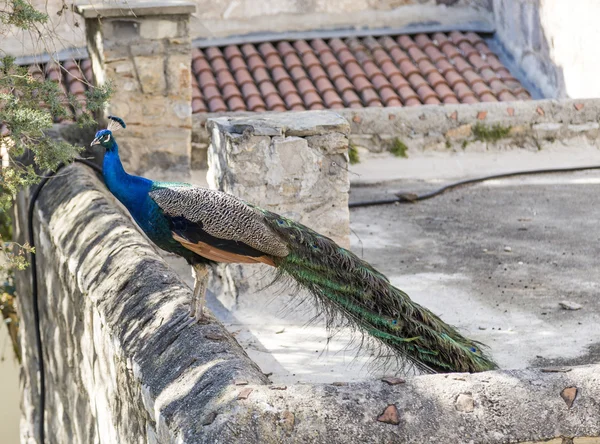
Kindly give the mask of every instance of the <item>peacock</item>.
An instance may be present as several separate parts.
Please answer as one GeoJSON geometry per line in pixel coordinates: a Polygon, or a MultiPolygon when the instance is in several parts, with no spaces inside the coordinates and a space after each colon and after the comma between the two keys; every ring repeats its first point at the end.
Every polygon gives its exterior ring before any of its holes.
{"type": "Polygon", "coordinates": [[[195,278],[190,314],[192,322],[205,322],[204,305],[210,266],[216,262],[252,264],[264,264],[276,268],[277,276],[289,276],[299,286],[313,295],[318,306],[329,319],[340,318],[384,348],[389,348],[394,356],[426,372],[477,372],[496,368],[495,363],[485,352],[482,344],[467,338],[427,309],[412,301],[406,293],[390,284],[389,280],[368,263],[324,236],[299,223],[246,202],[226,193],[182,183],[160,182],[128,174],[122,166],[118,145],[113,133],[126,125],[121,118],[109,116],[108,128],[98,131],[91,145],[101,145],[105,150],[103,174],[107,187],[128,210],[138,225],[158,247],[185,258],[192,267],[195,278]]]}

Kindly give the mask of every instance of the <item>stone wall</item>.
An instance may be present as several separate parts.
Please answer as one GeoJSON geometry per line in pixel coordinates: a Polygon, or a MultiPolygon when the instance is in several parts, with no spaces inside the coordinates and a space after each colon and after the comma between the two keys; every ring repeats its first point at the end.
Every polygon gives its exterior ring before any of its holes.
{"type": "MultiPolygon", "coordinates": [[[[49,182],[40,195],[34,211],[34,229],[38,262],[42,336],[47,385],[46,424],[47,442],[91,443],[270,443],[429,442],[502,444],[508,442],[599,443],[600,428],[597,411],[600,394],[600,366],[594,365],[552,370],[495,371],[472,375],[464,374],[421,376],[401,380],[273,386],[216,320],[202,325],[167,324],[175,318],[186,319],[191,293],[139,233],[92,171],[83,166],[70,166],[49,182]]],[[[23,351],[23,400],[22,443],[35,443],[39,396],[31,298],[31,284],[28,271],[18,275],[23,351]]],[[[16,234],[21,242],[26,236],[26,198],[21,194],[17,207],[16,234]]]]}
{"type": "MultiPolygon", "coordinates": [[[[367,27],[397,27],[412,22],[429,22],[448,23],[453,10],[457,10],[457,19],[466,22],[483,17],[491,21],[492,0],[295,0],[215,0],[194,0],[198,12],[191,17],[191,39],[217,38],[240,34],[298,31],[312,31],[318,29],[360,28],[367,27]],[[450,13],[446,5],[452,6],[450,13]]],[[[27,33],[5,27],[0,24],[0,35],[4,34],[1,48],[16,57],[36,53],[53,53],[58,50],[71,47],[84,47],[86,43],[85,32],[86,23],[69,9],[62,0],[31,0],[32,5],[48,13],[51,27],[56,34],[56,41],[52,42],[27,33]]],[[[114,7],[116,3],[105,0],[89,1],[97,10],[109,5],[114,7]]],[[[162,2],[166,5],[174,2],[162,2]]]]}
{"type": "MultiPolygon", "coordinates": [[[[349,143],[360,151],[381,152],[393,150],[401,144],[406,147],[405,155],[409,156],[432,151],[475,152],[514,149],[540,150],[557,145],[563,146],[587,144],[600,148],[599,131],[600,99],[585,99],[581,100],[549,100],[434,106],[345,109],[335,111],[350,123],[349,143]]],[[[195,114],[193,118],[193,138],[196,142],[193,156],[199,161],[193,166],[204,169],[207,165],[202,162],[211,137],[205,126],[211,115],[195,114]]],[[[289,112],[290,117],[296,113],[289,112]]],[[[252,113],[238,113],[248,115],[252,113]]]]}
{"type": "MultiPolygon", "coordinates": [[[[233,118],[223,117],[208,120],[207,126],[212,138],[208,153],[208,170],[207,179],[212,188],[227,192],[270,211],[299,222],[333,239],[344,247],[349,247],[350,234],[348,201],[350,187],[348,175],[348,122],[337,114],[332,112],[309,111],[296,113],[276,113],[233,118]]],[[[271,291],[265,273],[257,272],[256,265],[244,265],[233,264],[218,267],[219,282],[213,279],[213,284],[223,288],[218,297],[225,306],[233,308],[244,295],[263,293],[266,298],[271,291]]]]}
{"type": "Polygon", "coordinates": [[[539,88],[544,97],[553,98],[587,98],[600,97],[600,86],[597,81],[597,74],[600,70],[600,60],[592,55],[597,52],[597,45],[600,40],[600,30],[597,25],[597,18],[600,14],[600,2],[593,0],[563,1],[546,0],[494,0],[496,35],[501,43],[525,74],[532,84],[539,88]]]}
{"type": "Polygon", "coordinates": [[[191,159],[191,41],[189,31],[190,14],[196,7],[191,3],[177,2],[170,5],[148,4],[124,11],[112,5],[96,6],[80,6],[78,10],[86,20],[88,46],[96,84],[111,82],[114,93],[108,105],[107,113],[124,118],[128,129],[120,134],[119,143],[125,168],[137,174],[146,174],[156,179],[185,179],[189,174],[191,159]]]}

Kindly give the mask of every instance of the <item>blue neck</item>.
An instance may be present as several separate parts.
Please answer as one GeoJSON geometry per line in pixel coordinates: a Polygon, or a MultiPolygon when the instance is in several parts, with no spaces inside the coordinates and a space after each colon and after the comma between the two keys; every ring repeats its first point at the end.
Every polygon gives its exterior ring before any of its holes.
{"type": "Polygon", "coordinates": [[[125,172],[120,159],[116,142],[114,142],[113,148],[106,151],[103,164],[103,173],[106,185],[109,189],[127,208],[137,221],[138,211],[142,205],[148,198],[148,193],[152,187],[152,181],[146,178],[130,175],[125,172]]]}

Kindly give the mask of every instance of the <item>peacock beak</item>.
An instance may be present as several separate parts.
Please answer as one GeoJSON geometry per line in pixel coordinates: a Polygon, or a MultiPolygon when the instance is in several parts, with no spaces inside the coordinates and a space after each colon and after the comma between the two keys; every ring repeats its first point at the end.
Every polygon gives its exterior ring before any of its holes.
{"type": "Polygon", "coordinates": [[[99,138],[96,138],[91,142],[90,147],[94,147],[92,146],[96,145],[100,144],[100,142],[99,138]]]}

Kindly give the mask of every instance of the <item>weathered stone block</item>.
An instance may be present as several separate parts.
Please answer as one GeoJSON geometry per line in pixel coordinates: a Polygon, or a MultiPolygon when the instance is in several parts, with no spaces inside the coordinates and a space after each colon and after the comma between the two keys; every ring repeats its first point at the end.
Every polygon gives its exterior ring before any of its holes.
{"type": "Polygon", "coordinates": [[[119,100],[113,99],[108,107],[111,114],[123,117],[128,124],[136,124],[148,126],[169,127],[178,127],[191,128],[191,104],[187,97],[180,97],[153,95],[140,95],[123,90],[119,95],[119,100]]]}
{"type": "Polygon", "coordinates": [[[166,65],[166,80],[167,94],[174,95],[182,94],[183,96],[189,92],[191,102],[191,83],[190,56],[189,54],[175,54],[173,55],[168,55],[166,65]]]}
{"type": "Polygon", "coordinates": [[[166,80],[164,71],[165,63],[164,57],[160,56],[133,56],[135,66],[142,90],[146,94],[164,94],[166,87],[166,80]]]}
{"type": "MultiPolygon", "coordinates": [[[[233,118],[221,118],[209,119],[207,125],[212,137],[208,153],[209,172],[207,178],[212,187],[228,192],[276,213],[297,221],[335,240],[343,246],[349,246],[349,220],[348,199],[349,187],[347,151],[349,124],[334,112],[308,112],[233,118]]],[[[262,279],[264,273],[257,273],[255,266],[230,266],[219,268],[223,289],[221,296],[223,302],[234,306],[238,295],[260,291],[266,285],[262,279]]]]}
{"type": "Polygon", "coordinates": [[[152,40],[159,39],[180,37],[179,32],[178,21],[176,20],[148,18],[140,22],[139,34],[141,38],[152,40]]]}
{"type": "Polygon", "coordinates": [[[191,129],[167,127],[151,127],[136,125],[128,125],[127,130],[119,134],[119,144],[122,154],[122,158],[125,168],[130,171],[143,171],[145,175],[157,180],[174,180],[185,181],[189,178],[191,166],[191,146],[188,142],[191,138],[191,129]]]}

